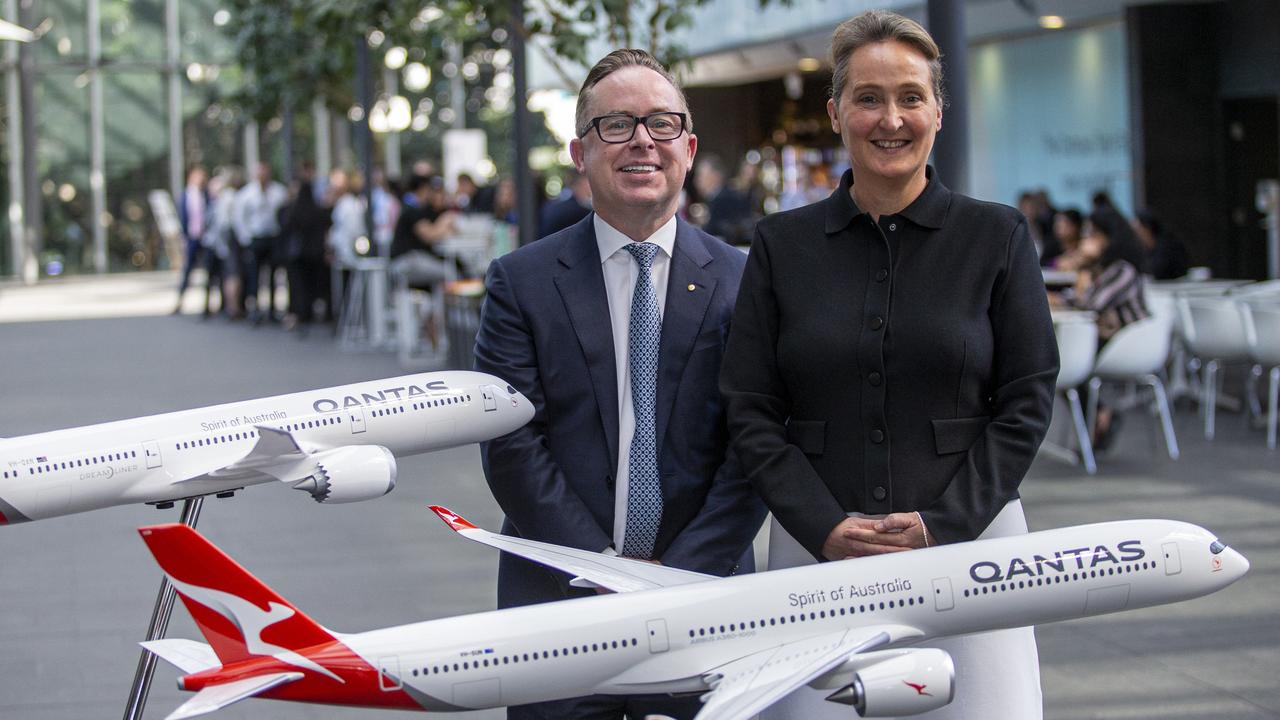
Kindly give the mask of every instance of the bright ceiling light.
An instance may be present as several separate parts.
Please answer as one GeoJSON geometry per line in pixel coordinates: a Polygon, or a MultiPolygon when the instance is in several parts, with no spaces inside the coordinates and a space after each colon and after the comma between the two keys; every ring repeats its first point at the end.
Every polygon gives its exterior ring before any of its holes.
{"type": "Polygon", "coordinates": [[[821,61],[816,58],[808,57],[800,59],[798,63],[798,69],[804,72],[811,72],[819,70],[821,66],[821,61]]]}
{"type": "Polygon", "coordinates": [[[404,66],[408,55],[407,50],[403,47],[397,46],[393,46],[386,51],[384,59],[386,67],[392,70],[397,70],[404,66]]]}
{"type": "Polygon", "coordinates": [[[1065,21],[1063,17],[1056,15],[1045,15],[1039,17],[1038,22],[1041,27],[1047,29],[1062,29],[1065,25],[1065,21]]]}

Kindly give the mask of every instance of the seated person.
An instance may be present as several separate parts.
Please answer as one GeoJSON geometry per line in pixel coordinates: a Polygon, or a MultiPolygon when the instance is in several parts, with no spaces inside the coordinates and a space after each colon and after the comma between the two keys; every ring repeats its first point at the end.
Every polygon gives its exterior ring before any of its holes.
{"type": "Polygon", "coordinates": [[[390,267],[393,278],[411,288],[429,290],[446,277],[446,259],[435,249],[435,245],[453,233],[457,213],[445,209],[446,198],[441,178],[415,175],[409,179],[408,190],[417,202],[415,207],[405,207],[395,225],[390,253],[392,261],[390,267]]]}

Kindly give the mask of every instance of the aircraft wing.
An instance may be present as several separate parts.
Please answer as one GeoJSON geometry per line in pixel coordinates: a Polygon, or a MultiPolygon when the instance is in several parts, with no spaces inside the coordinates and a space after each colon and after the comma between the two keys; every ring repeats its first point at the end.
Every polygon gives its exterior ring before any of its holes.
{"type": "Polygon", "coordinates": [[[195,717],[219,710],[239,701],[261,693],[274,687],[301,679],[304,675],[300,672],[284,672],[255,676],[236,681],[206,687],[168,716],[165,720],[179,720],[195,717]]]}
{"type": "Polygon", "coordinates": [[[712,688],[703,698],[705,704],[694,720],[747,720],[800,687],[822,679],[834,671],[841,670],[857,654],[875,650],[902,640],[922,636],[920,631],[906,626],[882,625],[835,632],[764,649],[713,669],[704,676],[712,688]]]}
{"type": "Polygon", "coordinates": [[[309,453],[300,446],[290,432],[270,425],[258,424],[253,427],[257,432],[257,441],[247,453],[230,463],[211,468],[203,472],[186,477],[174,478],[172,483],[183,483],[198,480],[214,480],[229,476],[261,471],[268,466],[279,467],[282,463],[287,466],[305,458],[309,453]]]}
{"type": "Polygon", "coordinates": [[[575,576],[572,584],[578,587],[598,586],[617,592],[653,589],[716,579],[714,576],[627,558],[614,556],[493,533],[479,528],[455,513],[441,506],[431,506],[432,510],[452,529],[467,538],[575,576]]]}

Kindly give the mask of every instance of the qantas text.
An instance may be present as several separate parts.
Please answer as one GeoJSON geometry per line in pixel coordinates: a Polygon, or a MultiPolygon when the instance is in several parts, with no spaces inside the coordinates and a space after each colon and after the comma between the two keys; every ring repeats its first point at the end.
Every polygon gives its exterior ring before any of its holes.
{"type": "Polygon", "coordinates": [[[370,404],[384,403],[389,400],[396,401],[408,398],[427,395],[431,393],[442,392],[448,392],[450,388],[442,381],[430,381],[423,386],[411,385],[384,389],[373,393],[361,393],[359,398],[352,395],[344,396],[341,401],[325,398],[317,400],[313,403],[313,407],[316,412],[332,412],[342,408],[359,407],[370,404]]]}
{"type": "Polygon", "coordinates": [[[1139,540],[1128,540],[1117,543],[1115,552],[1105,545],[1057,550],[1051,558],[1035,554],[1030,561],[1015,556],[1005,564],[989,561],[978,562],[971,566],[969,573],[973,580],[980,583],[989,583],[1015,579],[1020,576],[1035,578],[1046,574],[1046,568],[1061,573],[1092,568],[1104,563],[1118,564],[1134,562],[1147,556],[1139,540]]]}

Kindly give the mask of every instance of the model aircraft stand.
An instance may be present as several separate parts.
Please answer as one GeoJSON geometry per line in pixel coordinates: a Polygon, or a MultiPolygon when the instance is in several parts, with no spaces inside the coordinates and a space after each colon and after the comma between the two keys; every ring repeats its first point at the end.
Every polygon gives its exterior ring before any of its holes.
{"type": "MultiPolygon", "coordinates": [[[[157,660],[156,656],[144,648],[141,654],[131,689],[123,720],[141,720],[157,660]]],[[[149,641],[161,638],[165,635],[176,598],[176,591],[166,575],[162,575],[162,581],[145,640],[149,641]]],[[[198,521],[204,498],[201,496],[185,499],[181,513],[180,522],[194,529],[198,521]]]]}

